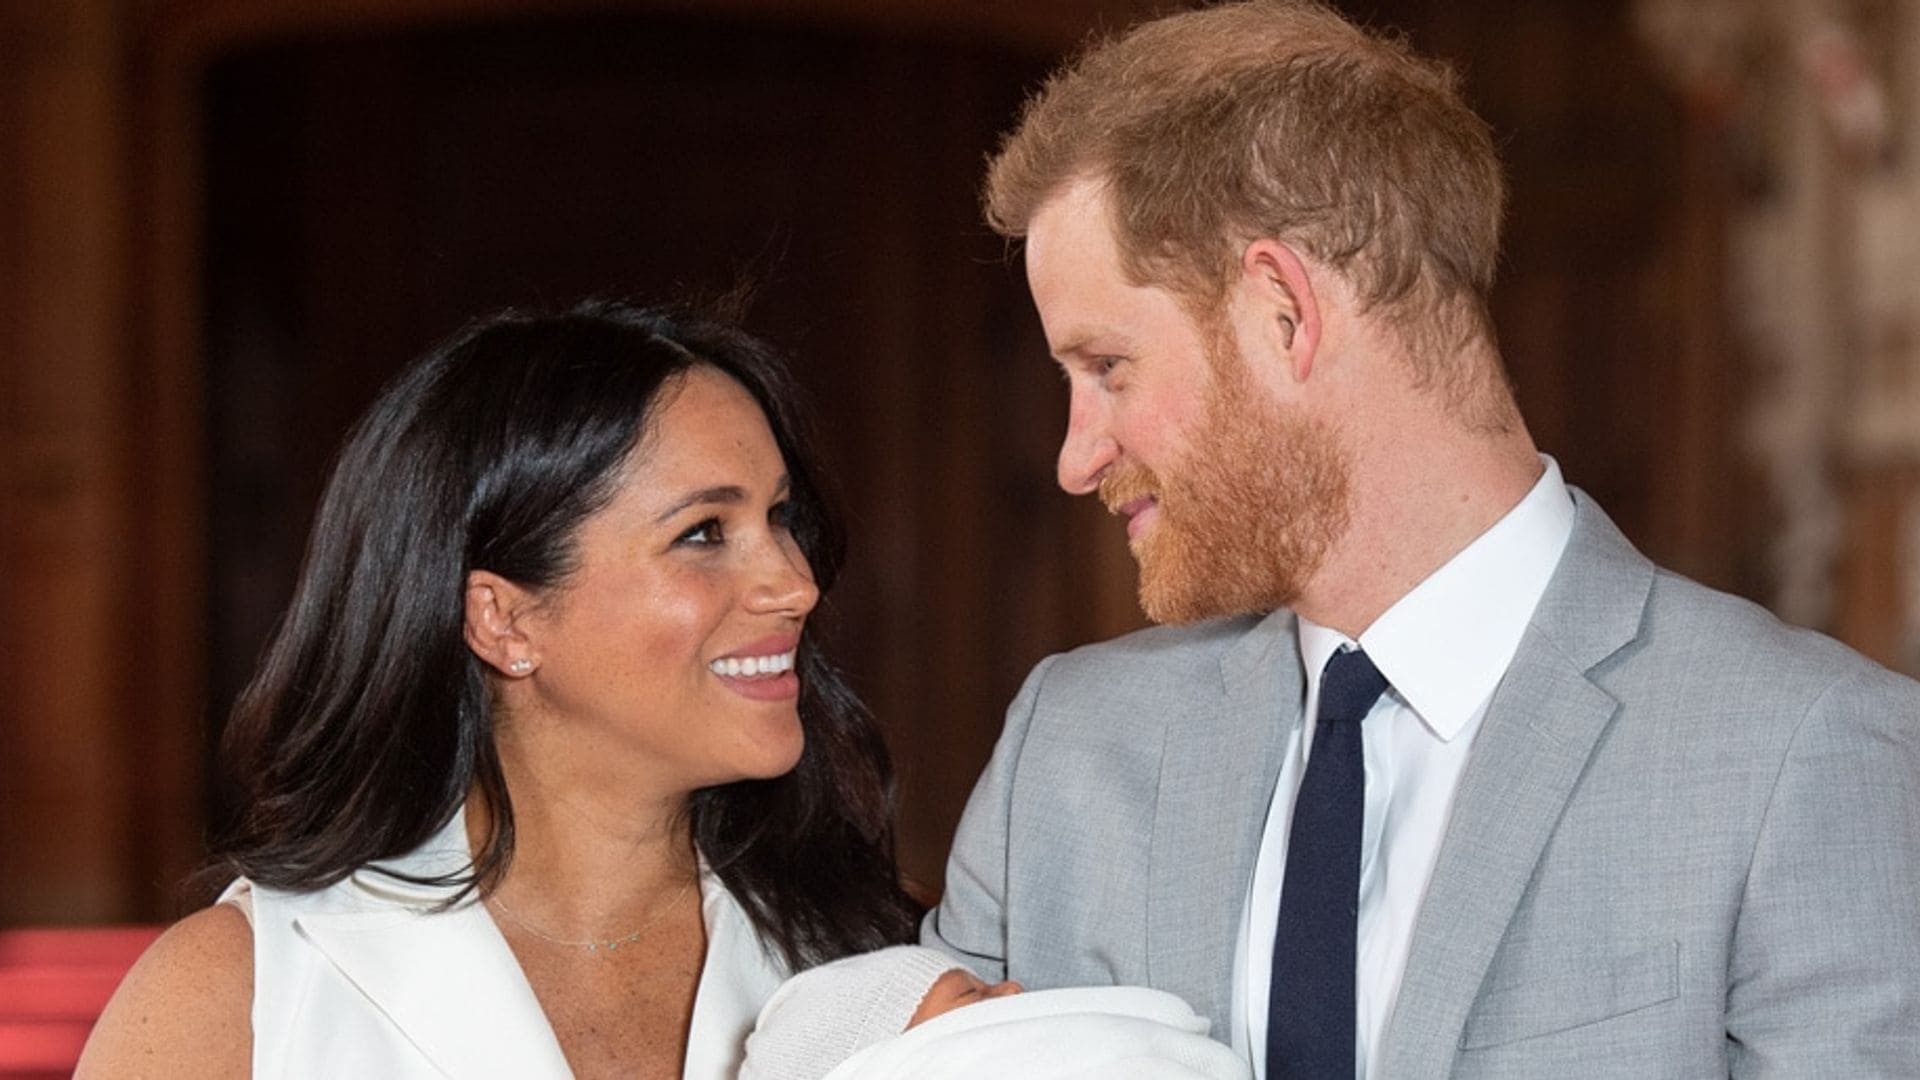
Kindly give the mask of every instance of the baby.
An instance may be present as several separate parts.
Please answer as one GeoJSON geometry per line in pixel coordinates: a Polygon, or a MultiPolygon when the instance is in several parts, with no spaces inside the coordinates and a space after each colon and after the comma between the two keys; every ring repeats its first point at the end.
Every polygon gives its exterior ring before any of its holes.
{"type": "Polygon", "coordinates": [[[768,1001],[748,1042],[739,1080],[880,1080],[990,1077],[994,1080],[1057,1080],[1072,1077],[1248,1080],[1247,1068],[1227,1048],[1206,1038],[1207,1022],[1172,994],[1135,987],[1079,988],[1026,992],[1015,982],[986,983],[944,953],[915,946],[897,946],[823,965],[790,978],[768,1001]]]}

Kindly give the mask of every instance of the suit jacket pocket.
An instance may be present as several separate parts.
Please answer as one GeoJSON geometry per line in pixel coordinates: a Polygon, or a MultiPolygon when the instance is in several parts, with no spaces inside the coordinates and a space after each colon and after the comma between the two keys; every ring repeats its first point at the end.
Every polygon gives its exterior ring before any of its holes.
{"type": "Polygon", "coordinates": [[[1490,1047],[1574,1029],[1662,1004],[1678,997],[1678,942],[1667,942],[1623,956],[1569,958],[1558,973],[1502,986],[1483,994],[1468,1018],[1460,1045],[1463,1050],[1490,1047]]]}

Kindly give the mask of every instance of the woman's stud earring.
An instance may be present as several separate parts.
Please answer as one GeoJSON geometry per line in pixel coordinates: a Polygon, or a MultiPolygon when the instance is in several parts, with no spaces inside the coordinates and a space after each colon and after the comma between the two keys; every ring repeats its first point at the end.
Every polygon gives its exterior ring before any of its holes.
{"type": "Polygon", "coordinates": [[[520,658],[511,661],[508,665],[509,672],[516,675],[524,675],[531,672],[534,665],[530,659],[520,658]]]}

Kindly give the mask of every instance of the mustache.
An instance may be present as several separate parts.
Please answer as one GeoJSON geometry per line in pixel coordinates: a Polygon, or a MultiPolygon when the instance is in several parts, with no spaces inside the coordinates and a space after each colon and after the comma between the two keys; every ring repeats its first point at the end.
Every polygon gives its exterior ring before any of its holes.
{"type": "Polygon", "coordinates": [[[1110,513],[1119,513],[1122,507],[1140,498],[1158,496],[1163,489],[1156,475],[1142,465],[1115,465],[1100,481],[1097,491],[1098,497],[1110,513]]]}

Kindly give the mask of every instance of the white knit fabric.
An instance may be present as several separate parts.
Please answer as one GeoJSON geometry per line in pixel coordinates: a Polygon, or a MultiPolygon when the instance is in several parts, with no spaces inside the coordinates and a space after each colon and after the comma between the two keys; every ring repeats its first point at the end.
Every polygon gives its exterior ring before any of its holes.
{"type": "Polygon", "coordinates": [[[1175,995],[1142,987],[1076,987],[1029,992],[970,1004],[931,1019],[898,1036],[871,1045],[843,1061],[825,1080],[1225,1080],[1251,1080],[1246,1065],[1230,1048],[1206,1037],[1208,1023],[1175,995]]]}
{"type": "Polygon", "coordinates": [[[860,1049],[901,1033],[935,981],[944,973],[963,967],[947,954],[917,946],[895,946],[821,965],[788,979],[768,1000],[747,1043],[739,1080],[819,1080],[860,1049]]]}

